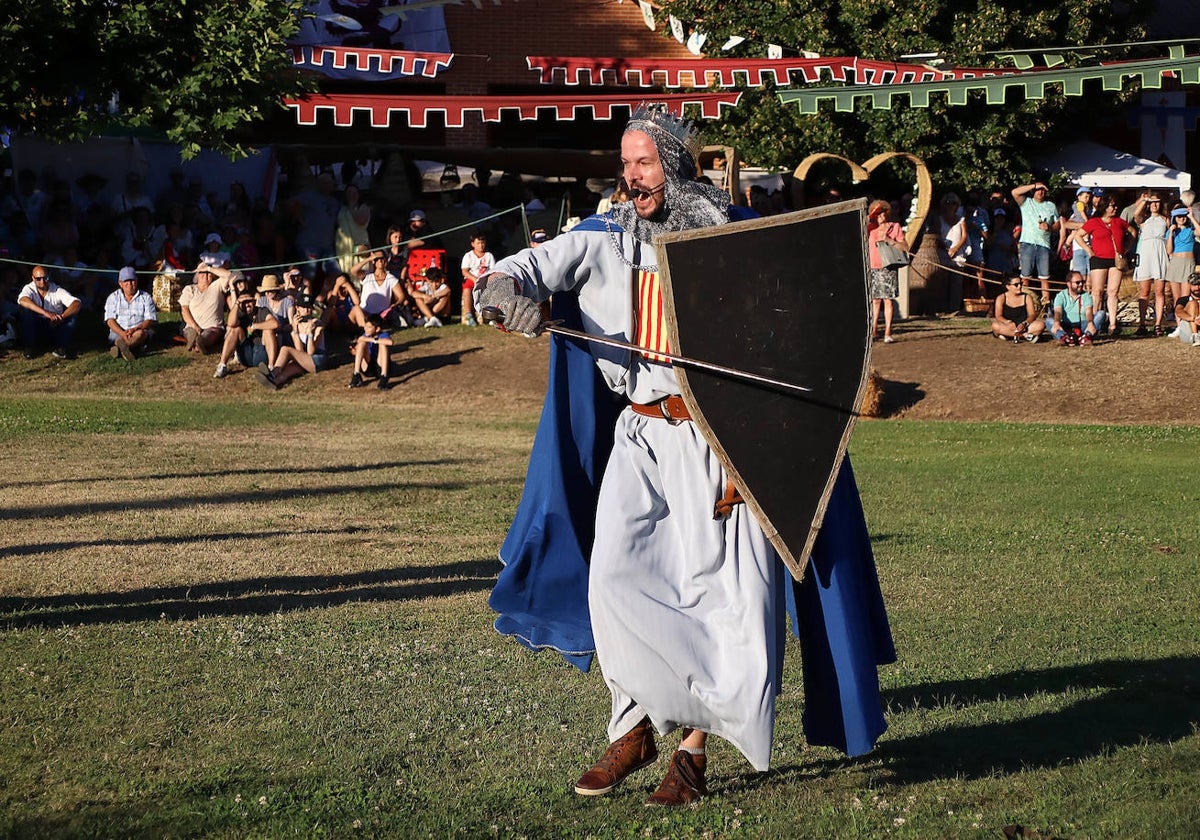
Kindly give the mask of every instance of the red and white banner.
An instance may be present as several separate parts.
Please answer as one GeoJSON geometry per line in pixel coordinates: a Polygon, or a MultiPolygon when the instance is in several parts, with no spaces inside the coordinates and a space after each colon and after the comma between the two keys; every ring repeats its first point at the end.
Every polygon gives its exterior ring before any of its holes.
{"type": "MultiPolygon", "coordinates": [[[[521,120],[536,120],[542,111],[553,110],[558,121],[572,121],[580,114],[587,114],[596,119],[607,120],[627,117],[629,112],[645,100],[642,95],[536,96],[486,96],[408,95],[316,94],[296,99],[285,99],[284,104],[296,110],[298,125],[316,125],[320,111],[332,112],[335,126],[347,127],[353,124],[356,112],[368,114],[372,128],[389,127],[393,114],[403,115],[410,128],[427,128],[429,114],[441,114],[448,129],[464,127],[466,112],[478,112],[484,122],[500,122],[505,112],[517,114],[521,120]]],[[[734,108],[742,95],[737,91],[661,94],[654,99],[666,103],[672,113],[681,114],[685,105],[698,105],[703,119],[719,118],[722,108],[734,108]]]]}
{"type": "Polygon", "coordinates": [[[302,68],[312,69],[334,78],[374,81],[416,76],[432,78],[450,67],[454,57],[453,53],[431,53],[356,47],[326,46],[294,46],[290,48],[293,64],[302,68]]]}
{"type": "Polygon", "coordinates": [[[790,86],[793,73],[809,85],[823,81],[873,85],[885,85],[1020,74],[1016,68],[961,68],[941,69],[925,65],[877,61],[850,57],[787,58],[777,59],[736,58],[690,59],[527,56],[527,67],[539,73],[542,84],[554,84],[602,86],[608,84],[639,87],[702,88],[711,86],[734,87],[739,84],[754,87],[764,86],[768,79],[778,86],[790,86]]]}

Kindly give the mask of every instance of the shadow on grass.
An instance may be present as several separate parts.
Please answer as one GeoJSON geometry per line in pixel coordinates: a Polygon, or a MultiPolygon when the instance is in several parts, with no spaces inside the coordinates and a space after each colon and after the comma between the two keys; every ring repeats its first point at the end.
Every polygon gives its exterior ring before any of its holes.
{"type": "Polygon", "coordinates": [[[1062,668],[1012,672],[984,679],[939,683],[883,692],[890,716],[912,711],[956,709],[973,717],[996,716],[980,708],[994,703],[1019,702],[1031,696],[1081,692],[1088,696],[1061,710],[1035,714],[1019,719],[940,728],[919,735],[882,741],[874,752],[858,759],[837,758],[778,767],[768,773],[739,778],[730,785],[733,790],[832,775],[853,767],[886,773],[888,782],[902,785],[949,779],[979,779],[1037,768],[1048,768],[1105,756],[1118,749],[1150,743],[1167,744],[1193,734],[1200,725],[1200,657],[1182,656],[1156,660],[1110,660],[1062,668]]]}
{"type": "Polygon", "coordinates": [[[84,625],[166,619],[187,620],[217,616],[260,615],[337,606],[356,602],[409,600],[489,590],[494,583],[500,566],[498,560],[474,560],[429,567],[400,567],[340,575],[284,576],[264,577],[172,587],[153,587],[121,592],[66,594],[42,597],[0,599],[0,624],[6,629],[84,625]]]}
{"type": "MultiPolygon", "coordinates": [[[[0,520],[31,520],[122,512],[150,508],[157,511],[175,509],[192,508],[198,505],[235,505],[275,503],[316,496],[329,497],[389,492],[401,489],[408,491],[416,489],[448,491],[468,489],[473,482],[407,482],[363,484],[340,487],[308,487],[268,489],[210,494],[168,496],[149,499],[109,499],[102,501],[54,505],[46,504],[18,507],[0,508],[0,520]]],[[[477,482],[482,486],[493,486],[495,480],[477,482]]]]}
{"type": "Polygon", "coordinates": [[[453,365],[461,364],[462,358],[466,355],[482,351],[483,347],[472,347],[448,353],[407,358],[397,366],[392,377],[398,385],[411,380],[419,376],[453,365]]]}
{"type": "MultiPolygon", "coordinates": [[[[288,465],[288,473],[297,475],[330,474],[337,475],[409,467],[439,467],[463,464],[465,459],[452,458],[439,460],[374,462],[365,464],[337,464],[305,467],[296,465],[288,465]]],[[[202,471],[157,473],[138,476],[124,475],[124,479],[139,481],[166,480],[177,480],[186,481],[190,479],[257,475],[278,474],[278,466],[269,466],[202,471]]],[[[54,483],[59,484],[102,482],[112,482],[111,474],[69,478],[54,477],[54,483]]],[[[44,487],[47,479],[25,481],[0,482],[0,488],[14,488],[28,486],[44,487]]],[[[0,519],[4,512],[0,508],[0,519]]]]}

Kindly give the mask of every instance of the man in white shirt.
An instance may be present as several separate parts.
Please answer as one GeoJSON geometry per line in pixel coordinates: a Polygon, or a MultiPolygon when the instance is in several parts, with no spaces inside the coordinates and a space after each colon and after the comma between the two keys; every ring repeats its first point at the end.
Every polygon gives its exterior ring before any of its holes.
{"type": "Polygon", "coordinates": [[[22,289],[18,296],[21,340],[25,348],[25,359],[37,358],[39,348],[50,346],[55,357],[62,359],[74,358],[73,341],[76,324],[76,316],[81,308],[81,300],[53,282],[45,266],[35,265],[31,272],[31,282],[22,289]]]}

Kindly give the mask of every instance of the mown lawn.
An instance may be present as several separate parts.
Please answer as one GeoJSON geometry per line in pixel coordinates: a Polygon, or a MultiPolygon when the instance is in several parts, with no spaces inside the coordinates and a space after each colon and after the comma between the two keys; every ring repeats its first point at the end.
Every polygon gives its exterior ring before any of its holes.
{"type": "Polygon", "coordinates": [[[802,743],[799,647],[790,649],[772,772],[756,775],[734,750],[717,743],[710,758],[711,797],[699,807],[667,812],[642,807],[665,761],[601,801],[576,797],[569,786],[602,749],[609,701],[598,669],[584,676],[549,654],[534,655],[493,632],[486,598],[498,566],[494,556],[518,496],[538,406],[460,408],[455,425],[471,434],[430,435],[419,449],[396,445],[396,429],[436,428],[440,415],[431,407],[292,399],[122,400],[29,394],[0,396],[0,787],[0,835],[18,837],[522,836],[527,837],[998,837],[1010,823],[1058,837],[1193,837],[1200,829],[1195,767],[1200,766],[1200,573],[1196,486],[1180,464],[1196,428],[870,422],[860,424],[851,447],[901,661],[882,670],[890,729],[872,755],[856,760],[802,743]]]}

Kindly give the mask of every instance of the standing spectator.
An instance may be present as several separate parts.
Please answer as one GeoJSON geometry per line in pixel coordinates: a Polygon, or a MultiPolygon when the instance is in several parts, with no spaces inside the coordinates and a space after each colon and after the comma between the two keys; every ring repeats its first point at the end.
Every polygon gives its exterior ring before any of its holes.
{"type": "Polygon", "coordinates": [[[1091,299],[1096,300],[1107,294],[1107,313],[1106,319],[1110,322],[1110,335],[1119,335],[1120,330],[1117,318],[1120,285],[1123,273],[1116,260],[1118,254],[1124,254],[1132,235],[1129,225],[1117,215],[1117,200],[1111,196],[1106,198],[1101,215],[1092,217],[1073,235],[1077,243],[1082,244],[1089,256],[1091,299]]]}
{"type": "Polygon", "coordinates": [[[1023,339],[1036,343],[1047,325],[1041,317],[1041,307],[1036,301],[1038,296],[1031,290],[1025,290],[1020,277],[1010,277],[1005,280],[1005,289],[994,301],[992,332],[994,336],[1019,343],[1023,339]]]}
{"type": "Polygon", "coordinates": [[[169,171],[169,185],[156,197],[155,204],[161,210],[177,204],[183,207],[189,202],[184,170],[179,166],[172,166],[169,171]]]}
{"type": "Polygon", "coordinates": [[[963,220],[967,238],[967,245],[965,251],[966,263],[973,268],[976,276],[973,288],[968,290],[971,298],[982,298],[986,296],[983,268],[985,243],[990,237],[989,215],[980,205],[979,193],[969,190],[963,210],[963,220]]]}
{"type": "Polygon", "coordinates": [[[1177,336],[1183,343],[1195,346],[1200,346],[1200,276],[1194,275],[1189,281],[1189,294],[1176,300],[1175,313],[1178,326],[1177,331],[1177,336]]]}
{"type": "Polygon", "coordinates": [[[1155,297],[1154,320],[1154,332],[1156,336],[1163,336],[1162,322],[1165,306],[1165,282],[1168,258],[1166,242],[1170,221],[1161,197],[1153,193],[1145,197],[1144,204],[1140,199],[1135,218],[1139,231],[1137,242],[1137,259],[1134,271],[1134,280],[1138,288],[1138,304],[1139,324],[1135,335],[1147,335],[1146,323],[1151,287],[1155,297]]]}
{"type": "Polygon", "coordinates": [[[6,196],[0,204],[0,216],[9,221],[15,212],[23,215],[27,227],[36,237],[42,220],[47,196],[37,185],[37,177],[33,170],[25,168],[17,173],[17,188],[15,192],[6,196]]]}
{"type": "Polygon", "coordinates": [[[908,251],[900,224],[890,220],[891,204],[881,199],[875,199],[868,209],[868,241],[870,265],[869,273],[873,332],[877,338],[879,334],[878,322],[881,306],[884,314],[883,342],[892,343],[893,300],[899,295],[898,268],[884,263],[877,246],[881,241],[903,251],[908,251]]]}
{"type": "Polygon", "coordinates": [[[370,240],[368,229],[371,217],[371,208],[361,201],[360,190],[355,184],[349,184],[344,188],[343,201],[337,214],[336,247],[339,266],[342,271],[351,271],[355,263],[361,258],[360,254],[368,248],[370,240]]]}
{"type": "Polygon", "coordinates": [[[121,250],[121,258],[125,264],[135,266],[138,270],[147,271],[157,268],[162,256],[164,243],[166,239],[165,228],[156,228],[153,223],[152,212],[139,204],[132,209],[130,220],[127,226],[121,250]]]}
{"type": "Polygon", "coordinates": [[[234,180],[229,187],[229,197],[218,214],[215,221],[221,227],[231,227],[235,230],[243,228],[248,228],[251,222],[252,208],[250,199],[244,185],[240,182],[234,180]]]}
{"type": "Polygon", "coordinates": [[[1178,207],[1171,211],[1172,224],[1168,236],[1167,248],[1168,252],[1167,281],[1170,285],[1173,300],[1177,301],[1188,295],[1188,287],[1196,265],[1194,257],[1195,229],[1192,224],[1188,208],[1178,207]]]}
{"type": "Polygon", "coordinates": [[[223,342],[225,327],[226,296],[232,288],[234,278],[232,273],[220,267],[201,262],[194,270],[194,283],[183,288],[179,300],[182,319],[181,331],[186,341],[187,349],[207,355],[215,351],[223,342]]]}
{"type": "Polygon", "coordinates": [[[1072,205],[1072,212],[1061,221],[1059,238],[1060,242],[1060,250],[1070,250],[1070,270],[1078,271],[1082,276],[1087,276],[1089,271],[1087,253],[1075,240],[1071,234],[1082,226],[1092,214],[1092,187],[1082,186],[1077,189],[1076,200],[1072,205]]]}
{"type": "Polygon", "coordinates": [[[59,359],[74,359],[73,342],[77,315],[81,308],[81,300],[53,282],[47,268],[36,264],[31,271],[31,282],[24,286],[18,295],[20,337],[25,348],[24,355],[26,359],[36,358],[39,348],[53,346],[52,354],[59,359]]]}
{"type": "Polygon", "coordinates": [[[961,204],[958,195],[950,191],[941,198],[938,222],[938,246],[940,262],[946,269],[948,296],[946,302],[949,311],[956,311],[961,308],[962,300],[963,278],[962,268],[966,265],[966,250],[968,243],[966,228],[960,209],[961,204]]]}
{"type": "Polygon", "coordinates": [[[1050,259],[1052,235],[1059,225],[1059,213],[1053,202],[1046,200],[1047,188],[1043,182],[1035,181],[1029,184],[1013,189],[1012,196],[1021,211],[1021,229],[1019,237],[1020,274],[1023,282],[1027,287],[1035,277],[1040,281],[1042,300],[1049,300],[1050,259]]]}
{"type": "Polygon", "coordinates": [[[1009,223],[1008,213],[1003,206],[997,206],[993,211],[990,240],[987,244],[987,252],[986,265],[989,270],[1005,276],[1015,273],[1019,267],[1017,256],[1018,252],[1017,242],[1009,223]]]}
{"type": "Polygon", "coordinates": [[[487,249],[487,238],[480,230],[474,230],[470,237],[471,250],[464,255],[461,262],[462,279],[462,322],[471,327],[478,326],[473,299],[473,292],[476,280],[491,269],[497,263],[494,257],[487,249]]]}
{"type": "Polygon", "coordinates": [[[135,350],[146,345],[152,337],[157,323],[157,312],[151,293],[138,289],[136,272],[132,266],[126,266],[120,270],[118,278],[119,288],[110,294],[105,303],[104,316],[109,331],[108,338],[111,345],[110,354],[113,358],[120,358],[132,362],[136,356],[135,350]]]}
{"type": "Polygon", "coordinates": [[[330,264],[334,255],[335,232],[341,204],[333,194],[336,188],[336,181],[332,173],[323,172],[317,177],[316,188],[303,191],[291,199],[288,206],[298,225],[295,241],[296,247],[305,262],[303,269],[306,276],[313,276],[319,263],[326,271],[337,271],[336,263],[330,264]]]}

